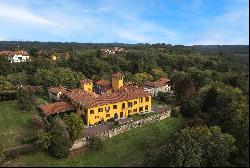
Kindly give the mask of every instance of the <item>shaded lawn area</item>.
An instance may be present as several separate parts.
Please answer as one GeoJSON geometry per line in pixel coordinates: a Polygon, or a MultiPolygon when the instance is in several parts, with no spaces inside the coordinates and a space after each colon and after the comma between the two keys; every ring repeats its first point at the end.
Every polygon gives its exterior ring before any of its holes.
{"type": "Polygon", "coordinates": [[[152,106],[164,106],[165,104],[165,102],[155,99],[157,98],[152,98],[152,106]]]}
{"type": "Polygon", "coordinates": [[[36,99],[36,104],[38,105],[46,103],[50,102],[49,101],[43,97],[39,96],[37,96],[36,99]]]}
{"type": "Polygon", "coordinates": [[[127,132],[104,141],[104,146],[102,151],[89,151],[85,154],[76,157],[72,159],[56,159],[50,156],[43,152],[38,152],[34,154],[25,155],[11,161],[3,166],[124,166],[134,164],[138,165],[142,162],[146,152],[145,148],[150,149],[144,144],[145,139],[150,138],[151,140],[152,149],[159,147],[171,137],[176,131],[182,127],[186,120],[185,118],[173,118],[171,117],[156,123],[146,125],[142,127],[131,130],[127,132]]]}
{"type": "MultiPolygon", "coordinates": [[[[23,112],[19,111],[16,101],[4,101],[0,103],[0,144],[3,144],[5,148],[17,146],[22,144],[22,139],[30,137],[34,134],[34,130],[29,126],[27,121],[31,119],[32,117],[33,116],[38,115],[38,111],[34,110],[30,112],[23,112]]],[[[46,100],[39,98],[38,97],[36,104],[39,104],[46,100]]]]}

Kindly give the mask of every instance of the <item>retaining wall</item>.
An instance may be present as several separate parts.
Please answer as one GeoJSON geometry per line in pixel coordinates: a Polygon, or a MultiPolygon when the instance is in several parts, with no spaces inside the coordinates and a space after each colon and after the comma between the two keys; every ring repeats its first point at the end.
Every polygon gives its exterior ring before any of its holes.
{"type": "MultiPolygon", "coordinates": [[[[117,128],[112,129],[110,130],[95,134],[95,135],[103,140],[110,138],[125,132],[135,128],[140,127],[146,124],[153,123],[167,118],[170,117],[171,113],[171,110],[168,110],[168,111],[151,116],[148,117],[140,120],[129,122],[128,122],[121,126],[117,128]]],[[[74,150],[80,148],[81,148],[87,145],[87,137],[86,137],[79,139],[75,141],[71,149],[69,150],[74,150]]]]}

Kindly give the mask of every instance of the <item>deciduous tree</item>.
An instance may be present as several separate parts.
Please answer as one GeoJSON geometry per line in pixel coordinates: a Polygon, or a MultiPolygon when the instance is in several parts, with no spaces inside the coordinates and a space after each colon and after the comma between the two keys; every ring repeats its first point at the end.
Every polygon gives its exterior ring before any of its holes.
{"type": "Polygon", "coordinates": [[[72,145],[72,141],[71,140],[68,132],[64,123],[60,118],[61,117],[56,117],[53,121],[51,125],[52,125],[52,130],[51,128],[52,134],[52,139],[50,149],[52,155],[58,158],[62,158],[67,156],[72,145]]]}
{"type": "Polygon", "coordinates": [[[72,140],[73,141],[79,138],[80,136],[83,132],[83,120],[78,115],[74,113],[70,113],[69,115],[65,117],[65,122],[67,126],[67,128],[69,132],[70,136],[72,140]]]}

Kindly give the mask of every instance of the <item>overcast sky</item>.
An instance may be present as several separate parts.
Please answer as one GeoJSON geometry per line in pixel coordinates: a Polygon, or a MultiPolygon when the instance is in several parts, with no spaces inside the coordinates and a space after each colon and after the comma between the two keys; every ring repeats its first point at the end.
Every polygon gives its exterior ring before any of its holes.
{"type": "Polygon", "coordinates": [[[0,0],[0,40],[37,41],[85,42],[111,42],[134,43],[161,43],[191,45],[196,44],[201,44],[205,45],[212,44],[249,44],[249,4],[248,0],[0,0]]]}

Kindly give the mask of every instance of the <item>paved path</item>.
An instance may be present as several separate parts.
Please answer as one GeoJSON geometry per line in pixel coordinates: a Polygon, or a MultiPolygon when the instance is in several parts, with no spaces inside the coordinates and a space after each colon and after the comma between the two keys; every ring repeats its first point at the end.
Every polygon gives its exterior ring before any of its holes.
{"type": "Polygon", "coordinates": [[[153,106],[152,108],[152,112],[153,111],[157,113],[162,113],[166,111],[171,109],[173,107],[169,106],[153,106]]]}
{"type": "Polygon", "coordinates": [[[83,133],[83,137],[91,136],[98,133],[110,130],[111,128],[109,124],[102,124],[98,125],[90,126],[84,129],[83,133]]]}
{"type": "MultiPolygon", "coordinates": [[[[110,124],[108,123],[104,124],[101,124],[90,126],[84,129],[83,133],[83,137],[91,136],[96,134],[99,133],[110,130],[111,128],[110,124]]],[[[121,119],[120,118],[119,123],[122,125],[129,122],[133,121],[133,119],[131,118],[123,118],[125,119],[121,119]]]]}

